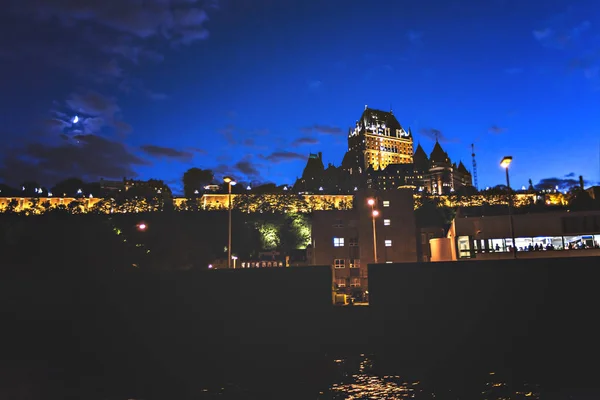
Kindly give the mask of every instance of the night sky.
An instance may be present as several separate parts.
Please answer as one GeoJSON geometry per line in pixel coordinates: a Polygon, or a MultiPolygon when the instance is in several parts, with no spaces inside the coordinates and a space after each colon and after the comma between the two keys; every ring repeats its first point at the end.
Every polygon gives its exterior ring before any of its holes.
{"type": "Polygon", "coordinates": [[[346,135],[366,106],[393,111],[404,128],[409,128],[428,153],[433,147],[435,131],[454,162],[462,161],[471,170],[470,144],[475,142],[480,188],[504,183],[504,171],[498,166],[501,157],[512,154],[511,182],[515,188],[552,177],[559,183],[581,174],[592,183],[600,180],[600,3],[596,0],[573,1],[475,0],[470,1],[282,0],[102,0],[8,0],[0,11],[0,126],[3,142],[0,148],[0,181],[16,184],[32,179],[48,186],[63,178],[77,176],[89,180],[129,177],[163,179],[178,192],[183,171],[191,167],[212,168],[219,176],[227,172],[242,180],[291,184],[302,172],[308,153],[322,151],[325,163],[340,164],[347,147],[346,135]]]}

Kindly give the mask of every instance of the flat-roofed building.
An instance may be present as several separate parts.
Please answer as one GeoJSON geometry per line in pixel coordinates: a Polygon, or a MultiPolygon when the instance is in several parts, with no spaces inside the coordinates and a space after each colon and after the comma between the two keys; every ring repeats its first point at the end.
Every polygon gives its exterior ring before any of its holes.
{"type": "MultiPolygon", "coordinates": [[[[596,256],[600,255],[600,211],[557,211],[514,215],[512,216],[517,257],[555,257],[596,256]]],[[[480,209],[463,209],[458,211],[445,239],[435,239],[431,241],[432,261],[508,258],[513,258],[510,219],[507,212],[494,215],[482,215],[480,209]],[[450,246],[443,244],[444,241],[450,241],[450,246]]]]}
{"type": "Polygon", "coordinates": [[[412,189],[381,192],[361,192],[356,196],[352,210],[314,211],[312,222],[311,264],[316,265],[331,265],[334,285],[341,290],[355,288],[366,290],[368,285],[367,264],[376,262],[374,243],[376,243],[377,263],[417,262],[416,235],[412,189]],[[373,233],[373,224],[372,210],[379,212],[375,219],[375,240],[373,233]],[[373,199],[373,206],[368,204],[368,199],[373,199]]]}

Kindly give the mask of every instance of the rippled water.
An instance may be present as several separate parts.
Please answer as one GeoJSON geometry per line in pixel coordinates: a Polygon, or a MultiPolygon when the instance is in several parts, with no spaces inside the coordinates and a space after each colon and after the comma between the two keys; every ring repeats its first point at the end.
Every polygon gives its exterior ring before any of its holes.
{"type": "MultiPolygon", "coordinates": [[[[382,399],[435,399],[458,398],[456,394],[452,394],[452,389],[440,390],[433,390],[419,381],[408,381],[401,376],[395,375],[388,375],[378,376],[374,371],[372,358],[363,354],[358,359],[358,366],[348,359],[334,360],[338,367],[339,380],[333,383],[327,392],[321,393],[318,399],[378,400],[382,399]]],[[[501,400],[540,399],[540,389],[538,385],[524,384],[514,388],[510,388],[508,383],[499,378],[495,372],[489,372],[488,382],[481,382],[481,399],[490,400],[501,400]]]]}
{"type": "MultiPolygon", "coordinates": [[[[494,372],[487,373],[487,379],[469,384],[474,395],[459,394],[449,387],[433,389],[432,383],[404,379],[401,375],[377,375],[374,366],[375,362],[371,356],[364,354],[359,356],[332,360],[335,367],[333,380],[328,389],[306,399],[331,400],[367,400],[418,399],[443,399],[464,400],[468,399],[493,400],[534,400],[543,399],[540,386],[536,384],[524,383],[516,384],[507,382],[494,372]]],[[[231,384],[215,389],[204,389],[201,398],[206,399],[251,399],[258,398],[257,393],[253,393],[237,385],[231,384]]],[[[282,394],[280,399],[285,399],[288,395],[282,394]]]]}

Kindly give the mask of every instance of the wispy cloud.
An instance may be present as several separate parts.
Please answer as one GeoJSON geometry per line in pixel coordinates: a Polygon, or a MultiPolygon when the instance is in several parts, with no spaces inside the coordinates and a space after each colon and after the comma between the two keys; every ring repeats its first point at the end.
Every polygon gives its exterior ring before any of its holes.
{"type": "Polygon", "coordinates": [[[338,135],[344,132],[340,127],[325,125],[317,124],[300,128],[301,132],[306,133],[304,134],[317,133],[331,135],[338,135]]]}
{"type": "Polygon", "coordinates": [[[309,90],[312,91],[318,91],[323,87],[323,83],[321,80],[315,79],[311,79],[313,80],[308,80],[306,83],[309,90]]]}
{"type": "Polygon", "coordinates": [[[420,129],[419,133],[426,138],[430,140],[436,140],[442,143],[455,143],[459,142],[459,138],[451,138],[446,136],[441,130],[433,128],[424,128],[420,129]]]}
{"type": "Polygon", "coordinates": [[[266,156],[262,155],[260,157],[267,161],[274,163],[278,163],[288,161],[303,160],[307,159],[306,155],[294,152],[286,151],[276,151],[266,156]]]}
{"type": "Polygon", "coordinates": [[[563,49],[579,40],[584,33],[590,30],[592,26],[590,21],[586,20],[578,23],[571,23],[563,14],[552,19],[547,22],[548,26],[540,29],[533,30],[532,33],[533,37],[545,47],[563,49]]]}
{"type": "Polygon", "coordinates": [[[409,32],[408,30],[407,37],[408,39],[413,45],[422,44],[422,32],[411,30],[409,32]]]}
{"type": "Polygon", "coordinates": [[[189,151],[179,150],[170,147],[166,147],[154,145],[144,145],[140,147],[143,152],[150,156],[157,158],[176,159],[182,161],[190,161],[193,157],[193,153],[189,151]]]}
{"type": "Polygon", "coordinates": [[[505,133],[507,130],[507,128],[504,128],[497,125],[492,125],[488,130],[488,132],[494,134],[498,134],[505,133]]]}
{"type": "Polygon", "coordinates": [[[310,137],[302,137],[293,141],[291,144],[293,147],[297,147],[305,145],[315,145],[319,143],[319,142],[316,138],[310,137]]]}

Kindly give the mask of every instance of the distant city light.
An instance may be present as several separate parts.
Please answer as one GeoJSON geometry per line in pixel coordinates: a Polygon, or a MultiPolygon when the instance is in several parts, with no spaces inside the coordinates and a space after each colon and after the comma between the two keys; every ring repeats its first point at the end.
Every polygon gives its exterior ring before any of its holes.
{"type": "Polygon", "coordinates": [[[211,264],[209,264],[208,267],[208,269],[213,269],[213,265],[211,264]]]}
{"type": "Polygon", "coordinates": [[[138,229],[138,230],[143,231],[145,231],[147,229],[147,225],[145,223],[141,223],[137,225],[138,229]]]}
{"type": "Polygon", "coordinates": [[[77,192],[77,194],[82,194],[82,189],[78,189],[77,192]]]}
{"type": "Polygon", "coordinates": [[[524,190],[526,190],[526,187],[523,185],[521,189],[524,190]]]}
{"type": "Polygon", "coordinates": [[[76,115],[73,119],[73,123],[76,124],[79,122],[79,117],[77,116],[76,115]]]}
{"type": "Polygon", "coordinates": [[[48,192],[48,197],[52,197],[52,192],[48,192]]]}
{"type": "Polygon", "coordinates": [[[285,191],[289,190],[288,189],[288,187],[286,186],[282,189],[285,191]]]}
{"type": "Polygon", "coordinates": [[[319,191],[323,191],[323,187],[319,187],[319,191]]]}
{"type": "Polygon", "coordinates": [[[194,194],[199,194],[199,192],[200,191],[196,190],[195,189],[194,194]]]}
{"type": "Polygon", "coordinates": [[[251,186],[248,185],[246,189],[249,190],[251,190],[251,186]]]}
{"type": "Polygon", "coordinates": [[[93,198],[93,196],[90,192],[89,197],[89,198],[93,198]]]}

